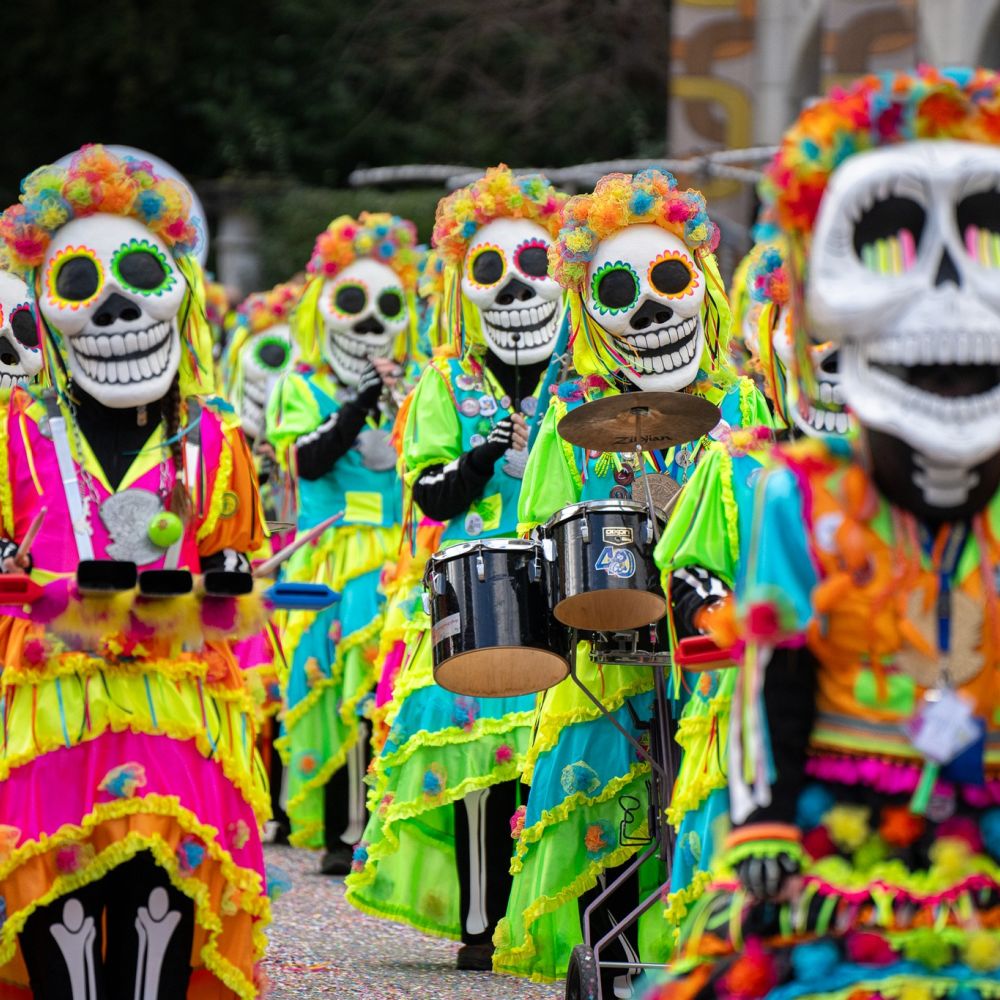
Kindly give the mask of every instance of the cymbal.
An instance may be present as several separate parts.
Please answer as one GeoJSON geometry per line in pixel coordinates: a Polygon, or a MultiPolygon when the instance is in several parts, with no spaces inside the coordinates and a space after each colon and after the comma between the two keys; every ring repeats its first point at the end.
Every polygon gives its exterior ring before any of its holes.
{"type": "Polygon", "coordinates": [[[720,409],[702,397],[690,393],[675,391],[638,391],[604,397],[584,404],[566,414],[557,425],[558,434],[570,443],[593,451],[608,452],[634,451],[638,442],[642,450],[665,449],[698,439],[716,426],[721,418],[720,409]]]}
{"type": "Polygon", "coordinates": [[[265,522],[268,529],[271,533],[283,533],[295,529],[296,525],[295,522],[276,520],[268,520],[265,522]]]}

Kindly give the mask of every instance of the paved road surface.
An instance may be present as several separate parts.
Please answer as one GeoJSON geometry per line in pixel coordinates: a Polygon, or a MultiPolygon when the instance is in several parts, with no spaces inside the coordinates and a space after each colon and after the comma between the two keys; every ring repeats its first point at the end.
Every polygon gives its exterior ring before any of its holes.
{"type": "Polygon", "coordinates": [[[291,880],[293,888],[274,903],[268,956],[265,963],[272,986],[270,1000],[308,1000],[331,997],[372,1000],[561,1000],[565,992],[562,984],[542,985],[486,973],[457,972],[453,967],[457,943],[426,936],[405,926],[365,916],[344,902],[342,880],[316,874],[318,855],[285,847],[267,847],[267,863],[278,866],[291,880]]]}

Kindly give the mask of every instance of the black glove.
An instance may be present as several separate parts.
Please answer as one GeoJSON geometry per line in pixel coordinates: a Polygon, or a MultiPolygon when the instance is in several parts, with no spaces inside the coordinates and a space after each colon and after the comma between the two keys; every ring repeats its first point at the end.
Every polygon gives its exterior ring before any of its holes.
{"type": "Polygon", "coordinates": [[[374,411],[378,406],[383,387],[382,377],[371,362],[369,363],[362,373],[356,386],[356,403],[367,411],[374,411]]]}
{"type": "Polygon", "coordinates": [[[745,858],[736,865],[737,873],[741,883],[747,891],[757,899],[763,901],[772,900],[780,895],[788,879],[800,871],[799,862],[786,853],[782,852],[772,856],[751,856],[745,858]]]}
{"type": "Polygon", "coordinates": [[[484,474],[492,474],[493,468],[497,460],[512,446],[514,427],[512,419],[508,417],[499,421],[491,430],[485,441],[469,452],[469,460],[475,469],[484,474]]]}

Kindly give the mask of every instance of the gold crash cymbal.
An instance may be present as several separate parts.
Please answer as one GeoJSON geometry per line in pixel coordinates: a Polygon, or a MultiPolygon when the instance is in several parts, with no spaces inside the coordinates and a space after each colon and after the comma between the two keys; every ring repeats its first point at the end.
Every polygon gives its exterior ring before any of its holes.
{"type": "Polygon", "coordinates": [[[559,435],[570,443],[593,451],[610,452],[634,451],[637,443],[645,450],[669,448],[698,439],[717,425],[722,416],[719,408],[700,396],[678,391],[639,391],[604,397],[582,405],[563,416],[557,427],[559,435]]]}

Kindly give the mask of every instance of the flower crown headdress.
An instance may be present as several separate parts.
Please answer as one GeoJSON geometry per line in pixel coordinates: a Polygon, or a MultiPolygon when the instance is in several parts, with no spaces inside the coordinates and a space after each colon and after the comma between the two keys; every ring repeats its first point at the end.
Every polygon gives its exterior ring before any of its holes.
{"type": "Polygon", "coordinates": [[[337,218],[317,237],[307,268],[309,274],[328,280],[359,259],[370,258],[393,269],[407,291],[415,290],[420,257],[416,227],[412,222],[389,213],[360,212],[358,219],[345,215],[337,218]]]}

